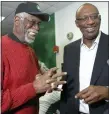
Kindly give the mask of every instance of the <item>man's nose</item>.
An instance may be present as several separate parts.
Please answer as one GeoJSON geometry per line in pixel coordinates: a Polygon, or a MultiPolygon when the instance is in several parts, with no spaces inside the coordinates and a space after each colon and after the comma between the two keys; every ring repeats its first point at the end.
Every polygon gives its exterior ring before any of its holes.
{"type": "Polygon", "coordinates": [[[40,28],[39,25],[35,24],[37,25],[33,25],[32,28],[33,29],[37,30],[38,32],[40,28]]]}

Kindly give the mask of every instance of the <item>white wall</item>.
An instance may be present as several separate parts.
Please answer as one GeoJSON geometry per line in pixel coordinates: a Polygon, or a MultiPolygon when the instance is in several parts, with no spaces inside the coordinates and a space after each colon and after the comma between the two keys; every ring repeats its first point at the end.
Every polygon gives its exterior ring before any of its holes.
{"type": "MultiPolygon", "coordinates": [[[[79,7],[80,6],[86,2],[75,2],[65,8],[55,13],[55,24],[56,40],[56,45],[60,46],[59,47],[59,53],[57,53],[56,58],[56,63],[58,68],[61,68],[61,64],[63,61],[63,55],[64,47],[65,45],[74,41],[80,38],[81,38],[81,33],[77,27],[76,28],[75,21],[75,15],[76,11],[79,7]],[[69,41],[66,36],[68,32],[73,32],[74,35],[73,40],[69,41]]],[[[88,2],[94,4],[98,9],[101,15],[101,29],[104,33],[108,34],[108,2],[88,2]]]]}

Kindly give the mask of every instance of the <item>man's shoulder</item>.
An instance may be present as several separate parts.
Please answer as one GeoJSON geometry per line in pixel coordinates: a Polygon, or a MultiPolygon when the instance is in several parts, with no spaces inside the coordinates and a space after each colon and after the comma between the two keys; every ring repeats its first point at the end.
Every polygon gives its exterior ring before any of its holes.
{"type": "Polygon", "coordinates": [[[8,41],[8,34],[7,34],[3,36],[2,37],[2,43],[7,43],[8,41]]]}
{"type": "Polygon", "coordinates": [[[12,47],[12,42],[11,37],[10,39],[7,33],[6,35],[2,36],[2,40],[1,41],[3,50],[4,49],[8,49],[11,45],[12,47]]]}
{"type": "Polygon", "coordinates": [[[66,45],[65,48],[69,48],[73,47],[78,46],[80,45],[81,39],[79,39],[75,41],[66,45]]]}
{"type": "Polygon", "coordinates": [[[108,38],[109,36],[109,35],[104,33],[105,32],[101,32],[101,36],[104,37],[108,38]]]}
{"type": "Polygon", "coordinates": [[[100,42],[105,44],[108,45],[109,45],[109,42],[108,44],[109,40],[109,35],[105,34],[106,33],[101,32],[101,38],[100,42]]]}

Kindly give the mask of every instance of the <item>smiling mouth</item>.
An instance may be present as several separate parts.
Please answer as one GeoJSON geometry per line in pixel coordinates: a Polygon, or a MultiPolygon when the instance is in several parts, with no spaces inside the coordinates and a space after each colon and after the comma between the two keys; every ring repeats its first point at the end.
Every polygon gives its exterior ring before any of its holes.
{"type": "Polygon", "coordinates": [[[94,32],[95,31],[95,27],[89,27],[91,28],[86,28],[87,32],[94,32]]]}
{"type": "Polygon", "coordinates": [[[35,37],[38,32],[38,31],[34,32],[29,32],[29,35],[32,37],[30,38],[34,40],[35,37]]]}
{"type": "Polygon", "coordinates": [[[37,34],[35,32],[31,32],[29,33],[31,36],[35,36],[37,34]]]}

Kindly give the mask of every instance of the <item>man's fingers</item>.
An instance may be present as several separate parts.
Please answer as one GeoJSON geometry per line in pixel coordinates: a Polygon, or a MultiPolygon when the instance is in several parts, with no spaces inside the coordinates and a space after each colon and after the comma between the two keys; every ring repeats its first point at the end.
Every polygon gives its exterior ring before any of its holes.
{"type": "Polygon", "coordinates": [[[56,88],[53,90],[58,91],[63,91],[63,89],[61,88],[56,88]]]}
{"type": "Polygon", "coordinates": [[[90,103],[95,102],[99,100],[100,100],[100,96],[96,93],[90,94],[90,97],[86,98],[85,101],[85,102],[89,104],[90,103]]]}
{"type": "Polygon", "coordinates": [[[35,77],[35,79],[39,79],[42,75],[41,74],[37,74],[35,77]]]}
{"type": "Polygon", "coordinates": [[[53,84],[55,84],[55,88],[57,88],[58,85],[61,85],[66,84],[66,81],[58,81],[53,84]]]}
{"type": "Polygon", "coordinates": [[[84,99],[85,104],[86,103],[88,103],[94,100],[93,96],[90,96],[84,99]]]}
{"type": "Polygon", "coordinates": [[[51,77],[54,79],[60,77],[67,75],[67,72],[63,72],[59,73],[57,73],[51,77]]]}
{"type": "Polygon", "coordinates": [[[54,73],[55,74],[56,73],[58,68],[56,67],[49,69],[46,73],[46,74],[48,77],[52,77],[54,73]]]}
{"type": "Polygon", "coordinates": [[[54,67],[49,70],[53,73],[54,73],[60,68],[54,67]]]}
{"type": "Polygon", "coordinates": [[[92,96],[89,97],[83,100],[86,102],[84,103],[91,104],[99,100],[99,97],[96,98],[92,96]]]}
{"type": "Polygon", "coordinates": [[[56,83],[57,87],[58,85],[62,85],[68,83],[65,81],[57,81],[56,83]]]}
{"type": "Polygon", "coordinates": [[[91,104],[95,102],[96,101],[91,101],[87,102],[87,104],[91,104]]]}
{"type": "Polygon", "coordinates": [[[87,92],[81,95],[81,99],[85,99],[89,97],[90,96],[90,92],[87,92]]]}
{"type": "Polygon", "coordinates": [[[50,79],[46,80],[46,83],[49,84],[53,82],[56,82],[58,80],[56,79],[50,79]]]}
{"type": "Polygon", "coordinates": [[[85,89],[75,95],[75,98],[79,98],[82,99],[82,95],[86,94],[88,92],[88,88],[85,89]]]}
{"type": "Polygon", "coordinates": [[[85,101],[88,103],[86,104],[91,104],[96,102],[100,100],[100,98],[97,98],[89,101],[85,101]]]}
{"type": "Polygon", "coordinates": [[[52,83],[51,84],[51,88],[54,89],[58,87],[58,85],[61,85],[66,84],[66,81],[57,81],[52,83]]]}

